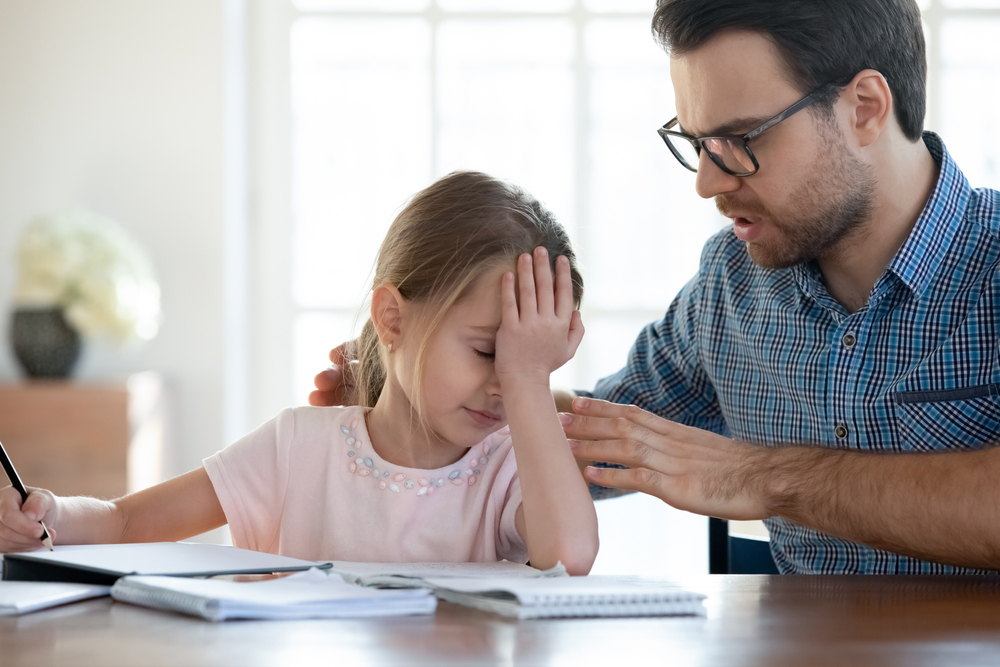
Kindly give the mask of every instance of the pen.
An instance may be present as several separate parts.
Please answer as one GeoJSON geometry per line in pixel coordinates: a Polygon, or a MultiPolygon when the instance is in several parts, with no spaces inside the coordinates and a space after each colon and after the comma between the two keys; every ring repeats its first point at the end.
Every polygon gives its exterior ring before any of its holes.
{"type": "MultiPolygon", "coordinates": [[[[18,490],[22,499],[22,503],[26,501],[28,497],[28,493],[20,479],[13,465],[1,442],[0,445],[0,461],[6,474],[14,488],[18,490]]],[[[54,550],[51,538],[44,523],[39,521],[43,529],[43,533],[41,537],[43,543],[50,551],[54,550]]]]}

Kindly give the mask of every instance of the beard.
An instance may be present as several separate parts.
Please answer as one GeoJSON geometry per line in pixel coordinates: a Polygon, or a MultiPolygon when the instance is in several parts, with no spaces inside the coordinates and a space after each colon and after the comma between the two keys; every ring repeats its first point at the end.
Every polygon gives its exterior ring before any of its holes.
{"type": "Polygon", "coordinates": [[[781,239],[770,243],[751,241],[746,243],[747,251],[754,263],[764,268],[775,269],[786,268],[818,259],[836,252],[842,243],[856,233],[871,219],[874,208],[875,179],[872,168],[862,162],[847,149],[842,137],[834,132],[823,132],[823,146],[817,154],[827,156],[823,163],[791,196],[787,214],[773,211],[758,201],[739,201],[731,195],[721,194],[715,198],[717,208],[725,215],[727,211],[738,210],[747,217],[764,220],[777,230],[781,239]]]}

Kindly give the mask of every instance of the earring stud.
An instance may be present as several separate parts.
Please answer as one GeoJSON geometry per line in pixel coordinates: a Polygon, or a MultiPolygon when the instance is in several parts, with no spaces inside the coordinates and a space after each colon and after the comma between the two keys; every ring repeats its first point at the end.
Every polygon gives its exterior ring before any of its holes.
{"type": "Polygon", "coordinates": [[[391,354],[393,351],[393,344],[394,343],[390,342],[387,347],[389,353],[391,354]]]}

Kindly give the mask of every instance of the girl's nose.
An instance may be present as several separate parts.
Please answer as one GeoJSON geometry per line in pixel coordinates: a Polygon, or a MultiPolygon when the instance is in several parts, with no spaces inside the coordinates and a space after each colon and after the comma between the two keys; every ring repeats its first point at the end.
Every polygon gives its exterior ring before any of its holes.
{"type": "Polygon", "coordinates": [[[486,383],[486,389],[489,394],[500,396],[501,394],[501,388],[500,383],[495,372],[491,372],[486,383]]]}

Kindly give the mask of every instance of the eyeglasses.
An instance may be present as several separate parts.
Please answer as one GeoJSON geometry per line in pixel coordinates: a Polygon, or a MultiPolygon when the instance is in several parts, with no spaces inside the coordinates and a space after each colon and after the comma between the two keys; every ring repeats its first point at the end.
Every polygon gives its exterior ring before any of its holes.
{"type": "Polygon", "coordinates": [[[697,172],[702,148],[706,151],[711,159],[722,171],[733,176],[744,177],[755,174],[759,169],[759,162],[746,142],[824,97],[837,86],[828,84],[812,92],[771,118],[755,129],[743,135],[703,137],[697,137],[672,129],[679,123],[676,116],[657,131],[667,146],[682,165],[691,171],[697,172]]]}

